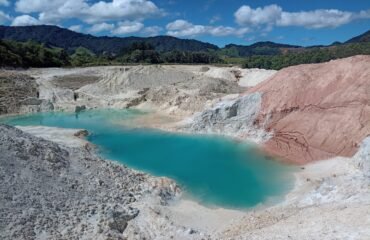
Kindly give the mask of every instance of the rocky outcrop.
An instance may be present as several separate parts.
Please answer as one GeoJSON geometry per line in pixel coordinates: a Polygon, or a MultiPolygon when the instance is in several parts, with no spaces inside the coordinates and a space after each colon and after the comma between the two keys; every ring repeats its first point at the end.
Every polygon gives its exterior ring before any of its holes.
{"type": "Polygon", "coordinates": [[[103,105],[115,108],[120,108],[135,107],[143,103],[150,106],[150,108],[162,111],[170,112],[171,114],[184,113],[192,114],[203,110],[208,101],[220,98],[227,94],[240,93],[245,91],[245,88],[239,86],[233,74],[229,73],[229,68],[213,68],[229,74],[214,77],[205,75],[210,69],[203,69],[197,66],[154,66],[142,66],[124,67],[107,69],[99,82],[85,86],[76,91],[80,99],[76,102],[86,101],[86,106],[91,107],[94,103],[99,102],[103,105]],[[230,79],[226,78],[230,75],[230,79]]]}
{"type": "Polygon", "coordinates": [[[355,164],[364,174],[366,176],[370,179],[370,137],[367,137],[362,143],[360,149],[356,154],[354,157],[354,160],[355,164]]]}
{"type": "Polygon", "coordinates": [[[48,111],[53,110],[53,105],[48,101],[39,99],[38,87],[36,83],[35,79],[27,75],[10,71],[0,71],[0,114],[25,113],[33,112],[48,111]]]}
{"type": "MultiPolygon", "coordinates": [[[[126,230],[129,226],[129,222],[147,209],[134,207],[141,204],[142,199],[152,196],[154,199],[158,199],[159,203],[153,202],[153,204],[164,204],[177,194],[178,189],[175,183],[168,179],[154,178],[148,175],[131,170],[122,165],[100,159],[94,155],[88,146],[82,149],[78,147],[74,148],[61,145],[35,137],[10,126],[0,125],[0,177],[1,181],[0,190],[0,239],[124,239],[126,230]]],[[[140,238],[140,233],[136,233],[136,237],[140,238]]]]}
{"type": "Polygon", "coordinates": [[[220,79],[215,79],[199,77],[196,77],[190,80],[172,85],[163,86],[149,89],[145,95],[145,100],[162,109],[168,110],[172,110],[172,112],[178,112],[182,111],[191,113],[203,111],[206,104],[210,101],[221,98],[227,94],[241,93],[243,89],[239,87],[236,82],[220,79]]]}
{"type": "Polygon", "coordinates": [[[260,142],[267,139],[269,137],[263,129],[258,129],[253,124],[259,113],[262,99],[260,93],[253,93],[233,100],[221,101],[212,108],[201,113],[195,117],[190,127],[190,131],[204,133],[216,133],[225,135],[236,136],[242,138],[248,138],[256,142],[260,142]]]}
{"type": "Polygon", "coordinates": [[[248,91],[248,94],[258,92],[263,94],[261,110],[255,124],[274,134],[272,138],[264,146],[267,152],[292,162],[303,163],[338,156],[353,156],[357,151],[361,143],[370,133],[370,56],[358,56],[334,61],[326,63],[303,65],[287,68],[280,71],[271,78],[248,91]]]}

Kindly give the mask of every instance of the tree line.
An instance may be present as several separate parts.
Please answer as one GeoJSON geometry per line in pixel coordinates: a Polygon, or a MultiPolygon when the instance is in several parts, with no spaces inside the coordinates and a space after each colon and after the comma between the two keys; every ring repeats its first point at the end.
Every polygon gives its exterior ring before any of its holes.
{"type": "Polygon", "coordinates": [[[205,64],[222,62],[221,58],[216,53],[208,52],[193,52],[176,50],[167,52],[157,52],[151,44],[144,42],[133,43],[130,47],[122,49],[118,55],[105,54],[97,55],[88,49],[81,47],[76,48],[72,53],[68,54],[64,49],[47,46],[32,41],[24,42],[20,42],[0,40],[0,66],[5,67],[67,67],[101,65],[146,63],[147,64],[174,63],[183,63],[196,64],[201,63],[205,64]]]}
{"type": "MultiPolygon", "coordinates": [[[[213,50],[205,51],[182,51],[178,50],[168,51],[157,51],[150,43],[144,42],[135,42],[128,47],[122,48],[117,55],[107,54],[96,54],[88,49],[80,47],[68,52],[64,49],[37,43],[32,41],[24,42],[19,42],[4,40],[0,40],[0,67],[64,67],[87,66],[102,65],[125,64],[160,64],[164,63],[179,64],[201,64],[228,63],[225,57],[225,52],[213,50]]],[[[370,55],[370,42],[356,43],[343,44],[327,47],[318,47],[295,50],[288,51],[280,54],[271,56],[261,55],[255,55],[247,57],[238,58],[245,68],[256,68],[273,69],[277,70],[294,65],[310,63],[319,63],[328,61],[334,59],[348,57],[361,54],[370,55]]]]}
{"type": "Polygon", "coordinates": [[[243,66],[246,68],[258,68],[279,70],[283,68],[295,65],[303,64],[316,63],[320,63],[325,62],[336,59],[349,57],[356,55],[370,55],[370,42],[364,43],[353,43],[334,46],[328,47],[320,47],[308,49],[303,50],[298,52],[296,51],[278,55],[274,56],[255,56],[247,57],[244,62],[243,66]]]}
{"type": "Polygon", "coordinates": [[[70,64],[68,54],[63,49],[57,48],[49,48],[37,43],[29,41],[30,42],[19,42],[0,40],[0,66],[15,67],[58,67],[65,66],[70,64]]]}

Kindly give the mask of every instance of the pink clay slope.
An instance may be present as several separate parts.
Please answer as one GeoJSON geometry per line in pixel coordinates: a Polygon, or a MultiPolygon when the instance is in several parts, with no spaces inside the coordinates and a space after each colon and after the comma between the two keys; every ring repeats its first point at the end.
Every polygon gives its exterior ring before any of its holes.
{"type": "Polygon", "coordinates": [[[280,157],[287,161],[300,164],[337,156],[344,156],[349,157],[355,154],[364,138],[370,134],[370,56],[357,56],[333,61],[327,63],[302,65],[285,68],[266,81],[249,90],[248,93],[259,92],[263,94],[262,109],[255,124],[265,128],[268,132],[273,132],[273,137],[264,145],[264,149],[269,153],[280,157]]]}

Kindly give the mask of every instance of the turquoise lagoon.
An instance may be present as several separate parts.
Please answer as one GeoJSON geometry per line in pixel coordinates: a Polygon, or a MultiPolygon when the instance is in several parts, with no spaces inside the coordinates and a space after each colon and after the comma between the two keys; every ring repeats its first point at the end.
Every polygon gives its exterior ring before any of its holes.
{"type": "Polygon", "coordinates": [[[185,191],[185,195],[205,205],[232,208],[248,208],[272,199],[279,199],[288,191],[293,181],[292,172],[294,168],[280,163],[262,154],[250,145],[225,138],[214,136],[177,134],[150,129],[133,127],[136,118],[146,113],[132,110],[92,110],[77,114],[73,113],[41,113],[4,118],[1,122],[13,125],[37,125],[67,128],[82,128],[91,132],[87,139],[99,147],[99,153],[102,157],[119,162],[135,169],[150,173],[156,176],[164,176],[174,179],[185,191]],[[130,122],[129,127],[125,126],[124,122],[130,122]]]}

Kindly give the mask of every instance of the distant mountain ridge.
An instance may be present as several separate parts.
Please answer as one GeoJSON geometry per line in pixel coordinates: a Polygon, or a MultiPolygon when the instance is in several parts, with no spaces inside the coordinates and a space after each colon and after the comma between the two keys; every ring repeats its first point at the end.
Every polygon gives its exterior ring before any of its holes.
{"type": "Polygon", "coordinates": [[[365,33],[355,37],[345,42],[346,43],[355,43],[370,42],[370,30],[366,32],[365,33]]]}
{"type": "Polygon", "coordinates": [[[124,48],[130,47],[133,43],[140,42],[146,42],[150,44],[158,51],[170,51],[174,50],[185,51],[206,51],[210,49],[217,50],[217,46],[209,43],[205,43],[197,40],[185,39],[181,39],[169,36],[162,36],[142,38],[143,37],[126,37],[122,38],[116,37],[98,37],[86,34],[79,33],[66,29],[55,26],[47,25],[40,25],[38,26],[24,26],[20,27],[0,26],[0,38],[3,39],[17,41],[26,41],[31,40],[51,46],[62,48],[68,51],[72,51],[79,47],[87,48],[97,54],[107,53],[112,54],[118,54],[124,48]]]}
{"type": "MultiPolygon", "coordinates": [[[[71,53],[80,47],[86,48],[96,54],[102,54],[115,55],[120,54],[123,49],[128,48],[134,43],[143,42],[150,44],[156,51],[163,52],[167,52],[176,50],[180,51],[199,52],[217,51],[228,56],[235,57],[245,57],[257,55],[268,56],[272,56],[282,54],[288,50],[293,51],[301,50],[317,47],[329,47],[327,46],[315,46],[305,47],[294,45],[275,43],[270,41],[258,42],[248,46],[233,44],[229,44],[222,48],[210,43],[200,41],[191,39],[181,39],[169,36],[143,37],[109,37],[105,36],[99,37],[88,34],[79,33],[66,29],[51,25],[40,25],[36,26],[21,26],[17,27],[9,26],[0,26],[0,39],[10,40],[23,42],[30,40],[38,42],[50,47],[55,47],[62,48],[71,53]]],[[[357,43],[370,42],[370,30],[368,32],[353,38],[344,43],[336,42],[329,46],[351,43],[357,43]]]]}

